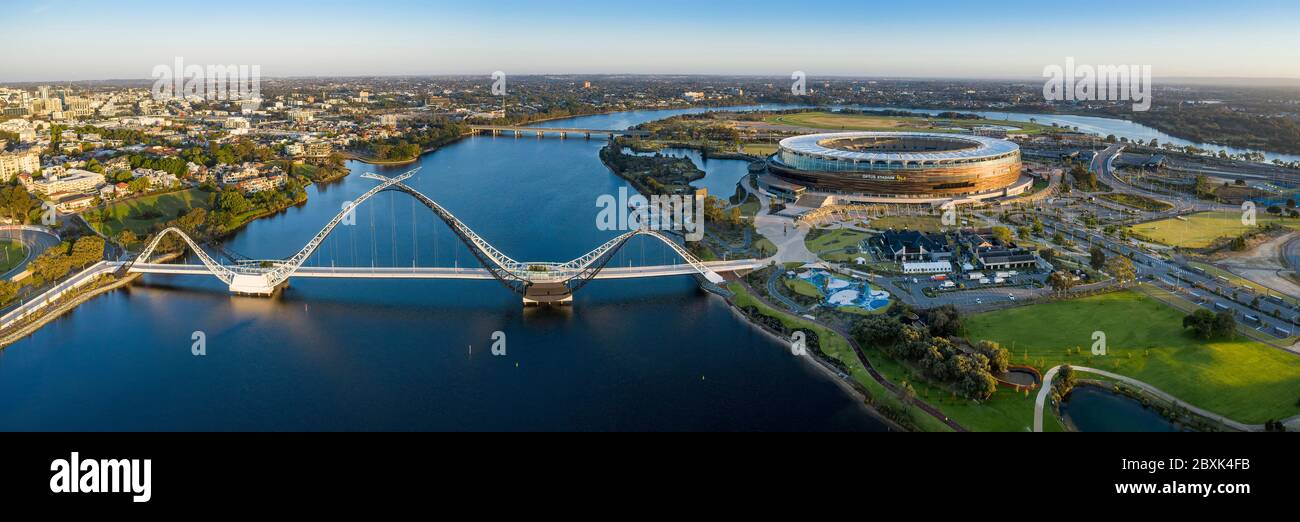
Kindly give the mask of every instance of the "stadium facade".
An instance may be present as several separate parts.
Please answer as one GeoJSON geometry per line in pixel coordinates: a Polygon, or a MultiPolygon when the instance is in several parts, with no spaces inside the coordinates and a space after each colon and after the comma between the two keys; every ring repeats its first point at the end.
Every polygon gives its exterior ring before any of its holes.
{"type": "Polygon", "coordinates": [[[989,137],[959,134],[891,132],[850,132],[799,136],[781,140],[778,151],[768,159],[768,170],[788,186],[802,187],[811,192],[841,195],[852,195],[879,200],[902,199],[980,199],[1012,195],[1009,191],[1022,191],[1020,147],[1012,142],[989,137]]]}

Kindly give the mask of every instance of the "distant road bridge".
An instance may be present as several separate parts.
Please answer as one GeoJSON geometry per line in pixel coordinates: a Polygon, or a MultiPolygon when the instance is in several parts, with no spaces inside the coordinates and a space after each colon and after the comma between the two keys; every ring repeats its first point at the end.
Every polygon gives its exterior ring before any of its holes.
{"type": "Polygon", "coordinates": [[[146,274],[211,275],[225,282],[233,294],[271,296],[291,278],[422,279],[494,279],[522,297],[526,305],[570,304],[574,293],[594,279],[623,279],[697,275],[715,286],[726,282],[720,273],[748,272],[762,266],[759,260],[743,260],[705,263],[672,239],[656,231],[643,229],[628,232],[569,262],[517,262],[496,249],[438,203],[403,183],[415,174],[418,169],[393,178],[366,173],[363,178],[378,180],[380,184],[365,193],[333,219],[296,254],[285,260],[243,262],[233,265],[221,264],[179,229],[170,228],[155,236],[145,249],[128,267],[129,272],[146,274]],[[387,190],[406,192],[426,206],[455,233],[482,265],[481,269],[414,267],[407,268],[309,267],[302,266],[341,222],[362,203],[387,190]],[[671,248],[685,263],[672,265],[629,267],[607,267],[613,257],[628,241],[637,236],[651,236],[671,248]],[[178,237],[202,262],[197,265],[156,264],[150,261],[163,239],[169,236],[178,237]]]}
{"type": "Polygon", "coordinates": [[[516,137],[527,135],[534,135],[538,137],[543,137],[547,135],[557,135],[562,139],[574,135],[581,135],[589,139],[594,135],[599,136],[605,136],[611,139],[618,136],[645,138],[651,135],[650,131],[628,129],[620,130],[549,127],[510,126],[499,125],[470,125],[469,128],[477,134],[489,134],[496,136],[506,133],[512,134],[516,137]]]}

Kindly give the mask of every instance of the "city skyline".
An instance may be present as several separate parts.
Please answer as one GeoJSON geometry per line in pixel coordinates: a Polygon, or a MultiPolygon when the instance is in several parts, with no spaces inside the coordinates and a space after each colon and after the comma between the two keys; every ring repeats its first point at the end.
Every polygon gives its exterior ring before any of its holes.
{"type": "Polygon", "coordinates": [[[195,64],[258,64],[266,77],[475,75],[500,70],[513,74],[649,74],[782,76],[798,69],[813,77],[1040,79],[1043,68],[1073,57],[1078,63],[1150,65],[1157,78],[1300,79],[1300,37],[1286,25],[1300,14],[1300,6],[1263,1],[1247,12],[1204,1],[1138,6],[1109,1],[1095,2],[1086,10],[1016,0],[993,6],[949,1],[912,6],[830,0],[792,10],[785,3],[771,1],[694,4],[673,0],[658,4],[651,18],[640,7],[577,1],[560,5],[510,1],[479,5],[393,1],[372,2],[364,12],[348,12],[342,2],[292,2],[271,6],[236,0],[222,9],[141,0],[112,6],[80,1],[50,1],[8,6],[7,12],[33,19],[10,30],[11,52],[0,58],[0,83],[146,79],[155,64],[170,64],[178,55],[195,64]]]}

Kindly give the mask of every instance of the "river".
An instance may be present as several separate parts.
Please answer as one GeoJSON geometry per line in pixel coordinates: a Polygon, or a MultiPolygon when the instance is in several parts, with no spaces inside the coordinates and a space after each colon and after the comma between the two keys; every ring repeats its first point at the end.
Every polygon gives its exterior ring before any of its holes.
{"type": "MultiPolygon", "coordinates": [[[[1045,125],[1055,124],[1062,127],[1077,128],[1082,132],[1091,133],[1104,137],[1112,134],[1119,138],[1127,138],[1131,141],[1148,141],[1155,139],[1162,143],[1170,143],[1181,146],[1194,146],[1201,149],[1216,152],[1224,150],[1232,154],[1255,152],[1262,152],[1268,162],[1278,159],[1288,162],[1300,162],[1300,155],[1237,148],[1209,143],[1195,142],[1173,136],[1157,129],[1139,123],[1120,119],[1090,116],[987,111],[953,110],[957,112],[977,115],[984,119],[1026,123],[1033,122],[1045,125]]],[[[841,108],[875,111],[890,110],[912,112],[919,114],[935,115],[947,111],[906,108],[849,106],[841,108]]]]}
{"type": "MultiPolygon", "coordinates": [[[[149,275],[142,284],[95,299],[0,353],[0,430],[798,430],[877,431],[886,427],[811,362],[794,357],[784,344],[754,329],[717,297],[700,291],[692,277],[596,282],[579,292],[570,310],[525,310],[516,296],[492,281],[295,280],[277,299],[231,297],[215,277],[149,275]],[[506,334],[506,356],[492,356],[493,332],[506,334]],[[192,355],[195,332],[202,332],[206,356],[192,355]]],[[[469,138],[423,157],[410,184],[446,206],[483,237],[517,260],[568,261],[618,234],[595,228],[596,198],[629,186],[598,161],[599,141],[502,137],[469,138]]],[[[471,255],[429,211],[400,193],[383,193],[357,210],[357,224],[338,229],[308,264],[348,266],[477,266],[471,255]]],[[[411,167],[384,168],[352,163],[353,175],[338,183],[310,188],[308,204],[250,224],[227,244],[232,250],[256,258],[284,258],[302,247],[344,204],[376,184],[357,175],[366,171],[394,175],[411,167]]],[[[549,123],[592,128],[618,128],[685,111],[663,111],[594,116],[549,123]]],[[[640,238],[613,261],[618,264],[674,262],[668,248],[640,238]]]]}

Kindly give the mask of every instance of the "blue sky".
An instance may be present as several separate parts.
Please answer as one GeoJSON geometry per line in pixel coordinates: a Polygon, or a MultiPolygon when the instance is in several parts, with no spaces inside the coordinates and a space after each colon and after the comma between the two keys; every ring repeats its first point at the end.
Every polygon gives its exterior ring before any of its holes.
{"type": "Polygon", "coordinates": [[[266,76],[345,75],[536,73],[652,73],[784,75],[799,69],[813,76],[1037,78],[1046,66],[1073,57],[1080,63],[1151,65],[1157,77],[1233,77],[1300,78],[1300,1],[1258,0],[1236,6],[1224,1],[1184,0],[1059,2],[1010,0],[963,1],[719,0],[575,1],[556,0],[400,1],[396,0],[287,2],[231,0],[212,2],[132,0],[0,0],[0,81],[44,81],[147,77],[155,64],[170,64],[177,55],[194,64],[258,64],[266,76]]]}

